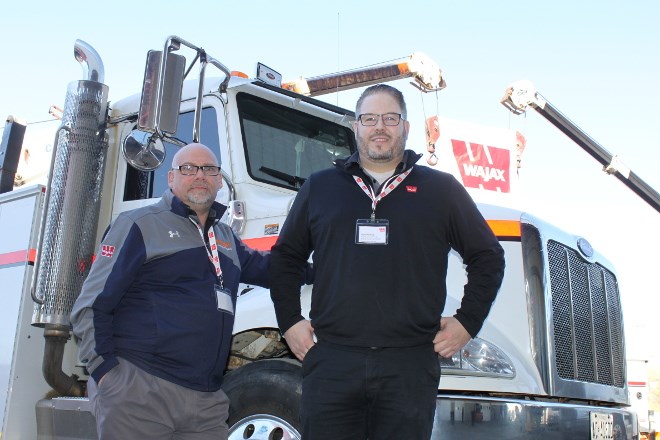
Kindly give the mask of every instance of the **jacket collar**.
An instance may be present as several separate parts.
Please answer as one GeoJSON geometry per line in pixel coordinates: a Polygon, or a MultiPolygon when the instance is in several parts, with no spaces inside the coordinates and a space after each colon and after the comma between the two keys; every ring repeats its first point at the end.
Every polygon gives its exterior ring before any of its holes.
{"type": "MultiPolygon", "coordinates": [[[[359,163],[359,152],[355,151],[349,158],[335,160],[334,164],[337,168],[341,168],[350,174],[355,174],[362,170],[362,169],[359,163]]],[[[401,162],[397,166],[395,170],[395,175],[404,172],[413,167],[413,166],[423,155],[412,150],[406,149],[401,162]]]]}

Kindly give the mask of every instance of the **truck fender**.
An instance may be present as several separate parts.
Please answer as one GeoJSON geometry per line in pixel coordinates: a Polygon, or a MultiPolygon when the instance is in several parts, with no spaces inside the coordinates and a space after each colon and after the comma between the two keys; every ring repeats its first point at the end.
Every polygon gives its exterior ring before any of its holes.
{"type": "MultiPolygon", "coordinates": [[[[237,334],[249,329],[260,328],[278,328],[273,305],[270,295],[270,290],[257,286],[253,288],[249,287],[244,289],[237,299],[235,318],[233,333],[237,334]]],[[[242,284],[241,287],[246,287],[242,284]]]]}
{"type": "MultiPolygon", "coordinates": [[[[273,304],[270,294],[270,290],[259,286],[248,286],[242,283],[239,287],[239,295],[237,299],[235,318],[233,333],[238,334],[245,331],[260,328],[270,328],[277,329],[278,327],[273,304]]],[[[304,285],[301,289],[301,304],[303,316],[307,318],[311,302],[312,285],[304,285]]]]}

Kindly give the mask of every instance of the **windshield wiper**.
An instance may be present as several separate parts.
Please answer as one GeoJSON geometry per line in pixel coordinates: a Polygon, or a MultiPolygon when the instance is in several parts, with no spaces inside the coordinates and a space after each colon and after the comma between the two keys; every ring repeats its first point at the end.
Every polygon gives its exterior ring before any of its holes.
{"type": "Polygon", "coordinates": [[[273,169],[267,167],[261,166],[259,170],[271,176],[284,181],[296,188],[300,188],[306,180],[306,178],[301,177],[292,175],[273,169]]]}

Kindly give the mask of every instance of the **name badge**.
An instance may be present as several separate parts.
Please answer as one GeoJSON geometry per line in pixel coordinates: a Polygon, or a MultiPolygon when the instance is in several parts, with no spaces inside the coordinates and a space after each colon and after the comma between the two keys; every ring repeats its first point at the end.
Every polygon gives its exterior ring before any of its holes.
{"type": "Polygon", "coordinates": [[[356,225],[355,244],[374,245],[388,245],[389,227],[389,220],[383,219],[358,219],[356,225]]]}
{"type": "Polygon", "coordinates": [[[227,313],[234,314],[234,309],[230,290],[226,288],[222,288],[218,285],[215,285],[214,288],[216,296],[217,308],[219,310],[227,313]]]}

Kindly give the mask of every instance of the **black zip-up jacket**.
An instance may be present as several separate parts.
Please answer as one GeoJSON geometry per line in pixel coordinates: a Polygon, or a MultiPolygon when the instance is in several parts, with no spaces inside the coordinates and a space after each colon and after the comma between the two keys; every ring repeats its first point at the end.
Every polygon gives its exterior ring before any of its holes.
{"type": "Polygon", "coordinates": [[[280,329],[283,333],[302,319],[300,297],[300,271],[312,252],[315,271],[310,318],[318,339],[338,344],[363,347],[399,347],[420,345],[432,341],[437,331],[446,299],[446,278],[449,252],[453,249],[461,255],[467,272],[467,280],[461,305],[455,316],[473,337],[479,332],[500,286],[504,271],[504,251],[467,192],[454,177],[449,174],[415,164],[422,155],[407,149],[395,175],[413,169],[402,183],[378,203],[374,217],[389,220],[388,245],[356,245],[356,220],[370,218],[372,201],[354,180],[354,175],[371,182],[359,165],[357,153],[347,159],[336,161],[334,168],[314,173],[300,189],[271,254],[271,292],[280,329]]]}

